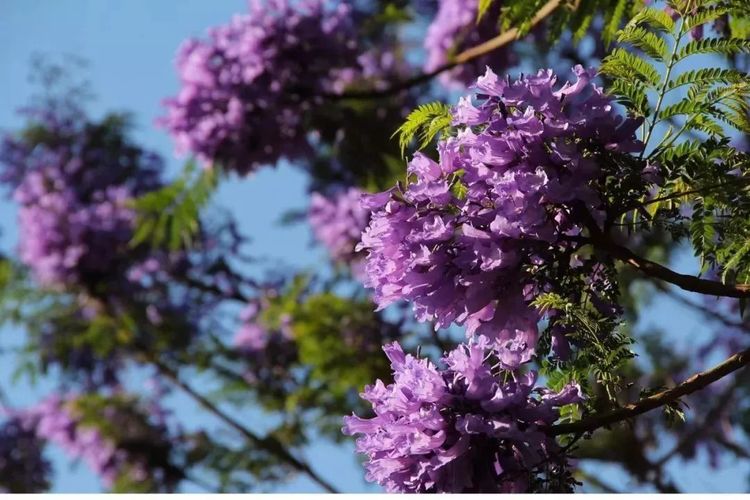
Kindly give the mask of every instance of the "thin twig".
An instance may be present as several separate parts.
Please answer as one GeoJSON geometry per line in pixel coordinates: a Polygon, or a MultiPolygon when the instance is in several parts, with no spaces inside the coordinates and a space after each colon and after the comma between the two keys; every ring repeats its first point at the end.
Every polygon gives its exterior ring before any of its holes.
{"type": "Polygon", "coordinates": [[[642,414],[670,403],[684,396],[704,388],[710,384],[750,364],[750,349],[746,349],[732,356],[712,369],[694,374],[682,383],[671,389],[665,390],[647,397],[618,409],[598,415],[593,415],[577,422],[554,425],[546,430],[551,435],[558,435],[582,432],[592,432],[598,429],[642,414]]]}
{"type": "Polygon", "coordinates": [[[294,469],[307,475],[316,483],[328,492],[337,493],[336,489],[329,483],[315,472],[309,465],[292,455],[277,439],[268,436],[260,437],[233,418],[228,415],[204,396],[198,392],[189,384],[183,381],[173,369],[157,359],[150,357],[149,361],[154,364],[159,372],[208,411],[241,434],[250,442],[274,455],[278,458],[291,465],[294,469]]]}
{"type": "MultiPolygon", "coordinates": [[[[387,88],[378,90],[351,91],[339,94],[332,94],[323,96],[330,99],[376,99],[391,96],[409,88],[428,82],[438,75],[455,67],[469,62],[515,41],[521,37],[521,28],[515,27],[485,42],[460,53],[441,66],[429,72],[423,73],[394,84],[387,88]]],[[[563,0],[549,0],[530,21],[527,31],[535,27],[550,15],[563,4],[563,0]]]]}
{"type": "Polygon", "coordinates": [[[614,258],[623,262],[638,270],[647,276],[671,283],[685,290],[708,295],[741,298],[750,297],[750,285],[734,284],[726,284],[716,281],[698,278],[694,276],[678,273],[666,267],[638,255],[627,248],[619,245],[600,229],[588,210],[576,207],[575,212],[584,222],[590,234],[590,242],[594,247],[607,252],[614,258]]]}

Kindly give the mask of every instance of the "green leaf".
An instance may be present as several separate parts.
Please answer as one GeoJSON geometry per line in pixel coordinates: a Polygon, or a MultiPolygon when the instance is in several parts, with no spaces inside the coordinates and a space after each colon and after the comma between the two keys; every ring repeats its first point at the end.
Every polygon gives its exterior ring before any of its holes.
{"type": "Polygon", "coordinates": [[[477,15],[476,22],[479,23],[487,12],[493,1],[494,0],[480,0],[479,2],[477,15]]]}
{"type": "Polygon", "coordinates": [[[700,54],[714,54],[733,55],[741,53],[750,53],[750,40],[735,38],[708,38],[700,40],[694,40],[688,43],[677,52],[675,60],[679,61],[689,56],[700,54]]]}
{"type": "Polygon", "coordinates": [[[691,85],[700,83],[707,84],[728,84],[745,82],[750,83],[750,77],[745,73],[733,69],[711,68],[701,68],[703,69],[691,70],[683,73],[668,82],[667,90],[672,90],[687,85],[691,85]]]}
{"type": "Polygon", "coordinates": [[[674,20],[665,12],[663,10],[650,7],[647,7],[638,12],[631,20],[625,28],[637,26],[646,25],[657,31],[667,33],[672,33],[674,30],[674,20]]]}
{"type": "Polygon", "coordinates": [[[219,175],[217,166],[195,173],[196,167],[192,162],[188,162],[179,178],[172,183],[161,188],[143,195],[133,202],[137,215],[136,229],[130,243],[131,247],[136,247],[147,242],[156,248],[165,245],[170,251],[189,247],[200,228],[199,220],[200,212],[208,203],[218,184],[219,175]]]}
{"type": "Polygon", "coordinates": [[[620,78],[630,81],[640,81],[649,86],[655,88],[660,84],[660,73],[648,62],[634,54],[630,53],[622,48],[617,48],[608,56],[604,60],[601,67],[601,72],[609,76],[620,78]]]}
{"type": "Polygon", "coordinates": [[[615,80],[609,89],[609,92],[617,96],[617,100],[627,108],[631,115],[636,116],[648,116],[650,113],[650,106],[648,100],[646,85],[639,81],[635,81],[615,80]]]}
{"type": "Polygon", "coordinates": [[[441,102],[433,102],[421,105],[410,113],[403,124],[397,129],[393,136],[398,135],[400,148],[403,156],[407,145],[419,134],[422,147],[426,146],[437,135],[450,126],[451,118],[451,107],[441,102]]]}
{"type": "Polygon", "coordinates": [[[667,44],[665,40],[659,36],[643,28],[637,27],[630,27],[620,32],[617,39],[621,43],[627,43],[641,50],[650,57],[661,62],[665,61],[669,56],[667,44]]]}
{"type": "Polygon", "coordinates": [[[730,11],[726,6],[712,6],[700,9],[698,12],[689,16],[685,19],[686,26],[686,30],[690,30],[698,26],[712,22],[730,11]]]}
{"type": "Polygon", "coordinates": [[[618,30],[623,18],[629,2],[628,0],[616,0],[616,4],[608,9],[605,16],[604,27],[602,33],[602,39],[607,46],[611,45],[616,33],[618,30]]]}

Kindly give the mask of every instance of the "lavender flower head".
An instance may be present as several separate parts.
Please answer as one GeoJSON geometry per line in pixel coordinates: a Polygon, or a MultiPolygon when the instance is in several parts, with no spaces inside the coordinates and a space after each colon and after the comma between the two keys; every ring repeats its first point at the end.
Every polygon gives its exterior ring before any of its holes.
{"type": "MultiPolygon", "coordinates": [[[[433,71],[447,63],[451,55],[479,44],[499,34],[498,19],[502,5],[501,1],[494,1],[480,22],[476,22],[479,0],[440,0],[437,14],[428,28],[424,43],[427,55],[423,70],[427,72],[433,71]]],[[[496,50],[469,63],[442,73],[439,77],[442,84],[449,88],[464,88],[486,65],[501,69],[510,66],[514,61],[512,51],[496,50]]]]}
{"type": "Polygon", "coordinates": [[[315,97],[331,91],[336,68],[357,66],[357,60],[350,8],[344,3],[335,4],[334,8],[324,0],[303,0],[297,3],[286,0],[253,0],[248,15],[237,15],[228,24],[210,29],[207,40],[192,39],[182,44],[177,57],[177,66],[182,86],[177,96],[165,101],[167,114],[158,122],[172,134],[181,153],[191,152],[207,165],[216,162],[241,174],[246,174],[262,165],[274,163],[282,157],[291,160],[302,157],[310,151],[306,135],[306,113],[318,104],[315,97]]]}
{"type": "Polygon", "coordinates": [[[330,253],[332,260],[346,264],[353,265],[360,263],[364,255],[355,251],[355,247],[360,240],[362,232],[368,224],[370,212],[360,204],[363,192],[357,188],[351,187],[345,190],[328,197],[316,192],[312,193],[308,217],[315,237],[330,253]]]}
{"type": "Polygon", "coordinates": [[[400,300],[411,301],[418,321],[434,321],[439,328],[455,323],[467,325],[467,335],[482,335],[498,346],[517,354],[517,365],[531,359],[537,340],[539,315],[529,302],[538,294],[555,285],[534,269],[555,259],[571,244],[566,238],[583,230],[568,208],[580,204],[598,218],[603,207],[594,184],[603,174],[596,156],[610,152],[629,152],[641,149],[633,134],[637,124],[616,116],[609,98],[591,82],[594,72],[575,67],[576,81],[556,89],[556,78],[549,69],[515,81],[501,80],[490,70],[477,80],[478,107],[470,97],[463,97],[452,111],[456,134],[439,143],[439,162],[417,153],[407,167],[412,180],[403,190],[395,188],[367,198],[363,204],[374,213],[357,249],[367,250],[365,285],[375,290],[374,298],[380,309],[400,300]]]}
{"type": "Polygon", "coordinates": [[[398,342],[383,347],[393,369],[394,382],[386,386],[380,379],[374,385],[366,387],[362,397],[372,404],[376,417],[367,419],[353,415],[344,419],[344,434],[361,435],[356,442],[356,451],[368,455],[366,480],[381,484],[389,492],[446,492],[455,493],[528,492],[540,471],[549,468],[564,468],[565,460],[556,442],[542,430],[559,419],[559,406],[580,402],[582,398],[579,387],[573,383],[558,393],[542,388],[534,388],[536,375],[533,371],[524,375],[498,371],[495,363],[502,365],[502,355],[477,344],[462,344],[444,358],[445,368],[436,367],[430,361],[405,354],[398,342]]]}
{"type": "Polygon", "coordinates": [[[23,419],[16,416],[12,416],[0,426],[0,493],[37,493],[46,491],[50,487],[49,477],[51,473],[51,465],[43,456],[44,442],[37,437],[33,429],[29,427],[23,419]]]}
{"type": "Polygon", "coordinates": [[[0,148],[0,158],[3,168],[0,180],[12,187],[14,200],[20,204],[19,217],[20,234],[19,253],[21,261],[29,266],[38,282],[44,286],[57,287],[85,284],[115,273],[132,237],[135,214],[129,203],[133,198],[159,185],[158,174],[162,166],[160,158],[129,143],[125,137],[125,127],[121,117],[110,115],[100,122],[88,122],[81,112],[75,118],[55,115],[51,110],[31,110],[31,126],[20,136],[6,136],[0,148]]]}
{"type": "Polygon", "coordinates": [[[33,429],[37,437],[62,447],[71,458],[84,461],[102,480],[106,487],[112,487],[116,481],[124,480],[130,483],[147,485],[151,488],[172,491],[177,480],[173,467],[167,462],[170,444],[166,435],[168,431],[165,424],[147,422],[134,409],[132,400],[123,406],[114,400],[93,409],[97,419],[101,418],[109,429],[106,433],[95,424],[84,419],[80,406],[81,396],[69,394],[64,396],[54,395],[20,414],[27,427],[33,429]]]}
{"type": "Polygon", "coordinates": [[[107,486],[111,486],[117,477],[119,471],[125,464],[125,455],[117,451],[113,444],[104,438],[99,431],[91,427],[81,427],[78,420],[70,408],[70,401],[65,398],[55,395],[43,401],[28,411],[24,417],[33,427],[38,437],[62,447],[72,458],[82,460],[99,476],[107,486]]]}

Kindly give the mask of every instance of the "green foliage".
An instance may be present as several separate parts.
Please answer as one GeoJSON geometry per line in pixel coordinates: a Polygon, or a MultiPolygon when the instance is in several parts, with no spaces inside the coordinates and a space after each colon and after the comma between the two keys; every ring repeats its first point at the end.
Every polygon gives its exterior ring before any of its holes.
{"type": "Polygon", "coordinates": [[[134,247],[147,243],[156,248],[165,247],[172,251],[191,247],[194,238],[200,229],[200,212],[208,203],[217,186],[220,175],[217,166],[200,170],[197,174],[194,162],[188,162],[179,178],[172,183],[160,189],[143,195],[133,202],[138,215],[136,229],[130,245],[134,247]]]}
{"type": "Polygon", "coordinates": [[[492,4],[494,0],[479,0],[476,22],[479,23],[485,15],[492,4]]]}
{"type": "Polygon", "coordinates": [[[734,38],[727,39],[717,38],[706,38],[701,40],[693,40],[688,43],[677,52],[675,59],[679,61],[693,55],[702,54],[711,54],[732,55],[750,52],[750,40],[734,38]]]}
{"type": "Polygon", "coordinates": [[[618,324],[610,318],[604,317],[588,302],[576,303],[554,293],[544,293],[535,298],[532,304],[542,315],[553,310],[559,314],[547,328],[548,333],[555,325],[564,327],[569,332],[569,338],[579,347],[573,359],[566,363],[543,363],[543,373],[551,379],[552,385],[561,387],[566,383],[574,380],[585,385],[590,376],[603,388],[610,402],[616,402],[618,392],[622,389],[623,380],[617,370],[634,355],[630,348],[632,341],[629,336],[619,330],[618,324]]]}
{"type": "Polygon", "coordinates": [[[616,40],[620,43],[626,43],[638,48],[651,58],[661,62],[665,61],[669,56],[667,44],[665,40],[657,34],[638,26],[629,26],[619,33],[616,40]]]}
{"type": "Polygon", "coordinates": [[[410,113],[407,117],[405,121],[397,130],[394,134],[399,136],[399,145],[403,156],[406,148],[417,136],[419,139],[419,149],[426,147],[432,140],[449,128],[452,120],[451,107],[446,104],[439,102],[434,102],[421,105],[410,113]]]}
{"type": "Polygon", "coordinates": [[[641,58],[621,48],[616,48],[604,59],[600,70],[604,74],[611,77],[622,80],[629,84],[633,82],[639,82],[649,87],[656,88],[659,84],[661,77],[659,72],[652,64],[641,58]]]}

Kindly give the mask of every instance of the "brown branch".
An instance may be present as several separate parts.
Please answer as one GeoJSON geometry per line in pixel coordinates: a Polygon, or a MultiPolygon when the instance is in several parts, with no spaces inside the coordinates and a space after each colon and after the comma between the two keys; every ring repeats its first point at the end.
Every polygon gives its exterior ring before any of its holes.
{"type": "Polygon", "coordinates": [[[593,415],[577,422],[553,425],[546,431],[551,435],[558,435],[585,432],[592,432],[602,427],[626,420],[673,402],[679,398],[697,391],[722,378],[750,364],[750,349],[747,349],[730,357],[720,364],[709,370],[697,373],[675,387],[652,395],[618,409],[598,415],[593,415]]]}
{"type": "Polygon", "coordinates": [[[638,255],[627,248],[619,245],[612,240],[608,235],[601,231],[591,215],[585,208],[578,207],[573,211],[585,224],[590,234],[590,243],[595,247],[608,253],[614,258],[623,262],[638,270],[647,276],[671,283],[685,290],[708,295],[741,298],[750,297],[750,285],[734,284],[726,284],[716,281],[698,278],[694,276],[678,273],[666,267],[638,255]]]}
{"type": "MultiPolygon", "coordinates": [[[[510,29],[491,39],[460,53],[441,66],[429,72],[420,74],[392,85],[386,89],[344,92],[340,94],[332,94],[323,96],[330,99],[374,99],[388,97],[410,88],[427,82],[436,76],[455,67],[469,62],[515,41],[521,37],[521,29],[516,27],[510,29]]],[[[532,29],[544,20],[563,4],[563,0],[550,0],[539,10],[529,23],[528,30],[532,29]]]]}
{"type": "Polygon", "coordinates": [[[716,420],[731,402],[734,394],[743,378],[738,376],[732,384],[728,387],[719,395],[718,400],[710,410],[706,414],[702,422],[681,438],[675,446],[661,458],[655,462],[655,466],[660,468],[677,455],[691,448],[701,437],[705,436],[707,430],[716,420]]]}
{"type": "Polygon", "coordinates": [[[336,488],[321,477],[306,463],[292,455],[277,439],[268,436],[264,437],[259,436],[220,409],[216,405],[194,389],[191,385],[183,381],[174,370],[164,363],[149,355],[149,360],[156,367],[160,374],[164,376],[208,411],[229,426],[241,434],[251,443],[265,450],[290,465],[299,472],[304,473],[325,490],[331,493],[337,493],[336,488]]]}

